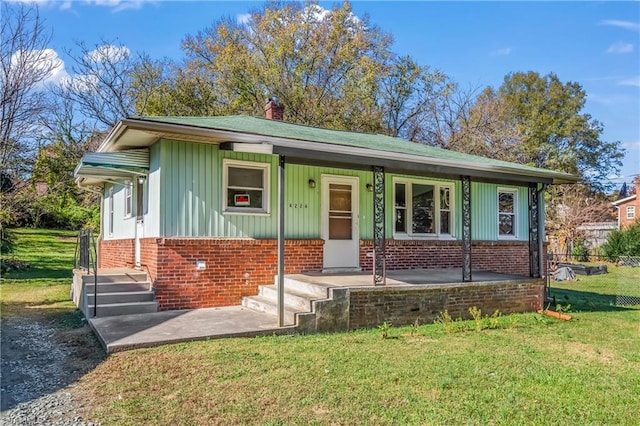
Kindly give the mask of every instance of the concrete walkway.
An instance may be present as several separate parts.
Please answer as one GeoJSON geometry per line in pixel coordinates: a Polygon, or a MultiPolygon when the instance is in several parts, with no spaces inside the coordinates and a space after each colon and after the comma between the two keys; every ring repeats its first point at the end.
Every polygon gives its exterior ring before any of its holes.
{"type": "Polygon", "coordinates": [[[248,337],[278,334],[294,334],[296,326],[277,327],[277,318],[271,315],[254,311],[238,306],[227,307],[188,310],[166,311],[154,313],[126,315],[89,319],[89,323],[95,332],[107,353],[180,342],[231,337],[248,337]]]}

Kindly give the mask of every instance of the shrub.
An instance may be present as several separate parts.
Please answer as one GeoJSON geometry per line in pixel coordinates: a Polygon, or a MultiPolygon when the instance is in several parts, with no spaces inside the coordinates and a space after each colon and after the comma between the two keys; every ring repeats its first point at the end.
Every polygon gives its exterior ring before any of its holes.
{"type": "Polygon", "coordinates": [[[608,260],[614,262],[618,260],[619,256],[640,256],[640,222],[636,221],[635,223],[625,230],[616,230],[610,233],[606,242],[601,246],[604,254],[608,260]]]}

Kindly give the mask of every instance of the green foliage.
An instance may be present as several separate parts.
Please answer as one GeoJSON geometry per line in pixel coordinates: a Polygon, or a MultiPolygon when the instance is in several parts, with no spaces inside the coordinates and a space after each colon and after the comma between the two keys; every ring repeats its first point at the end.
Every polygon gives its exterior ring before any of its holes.
{"type": "Polygon", "coordinates": [[[578,261],[585,262],[589,260],[589,252],[588,248],[585,244],[585,239],[579,238],[573,241],[572,252],[572,256],[578,261]]]}
{"type": "Polygon", "coordinates": [[[637,221],[626,229],[620,230],[615,230],[609,234],[606,242],[602,246],[602,250],[608,261],[616,262],[620,256],[640,256],[640,221],[637,221]]]}
{"type": "Polygon", "coordinates": [[[389,332],[391,328],[391,324],[385,321],[385,322],[378,326],[378,330],[380,333],[382,339],[387,339],[389,336],[389,332]]]}
{"type": "Polygon", "coordinates": [[[534,71],[512,73],[506,76],[502,85],[498,90],[498,95],[506,104],[506,120],[518,128],[521,136],[521,147],[527,163],[539,167],[571,173],[582,177],[596,188],[601,188],[608,172],[619,169],[624,154],[618,142],[605,142],[600,139],[603,131],[602,124],[595,120],[588,114],[582,112],[586,101],[586,93],[578,83],[572,82],[563,83],[553,72],[543,77],[534,71]]]}

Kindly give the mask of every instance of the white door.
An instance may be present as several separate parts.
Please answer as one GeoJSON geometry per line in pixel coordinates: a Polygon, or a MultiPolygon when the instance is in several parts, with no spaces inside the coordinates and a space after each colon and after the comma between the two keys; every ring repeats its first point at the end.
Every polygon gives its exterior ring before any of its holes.
{"type": "Polygon", "coordinates": [[[359,269],[359,249],[358,182],[358,177],[322,176],[322,224],[324,244],[324,259],[323,266],[325,270],[338,269],[359,269]]]}

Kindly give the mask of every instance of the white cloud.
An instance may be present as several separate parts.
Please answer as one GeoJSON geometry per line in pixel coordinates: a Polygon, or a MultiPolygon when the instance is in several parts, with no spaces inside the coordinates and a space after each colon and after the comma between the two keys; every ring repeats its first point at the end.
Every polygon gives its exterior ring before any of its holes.
{"type": "Polygon", "coordinates": [[[45,50],[22,51],[16,52],[12,55],[11,62],[15,66],[20,62],[24,62],[28,64],[27,66],[34,69],[48,72],[48,75],[39,83],[42,85],[58,83],[69,76],[65,69],[64,62],[58,55],[56,51],[52,49],[43,49],[45,50]]]}
{"type": "Polygon", "coordinates": [[[249,13],[245,13],[247,14],[239,14],[236,16],[236,20],[237,24],[242,25],[246,25],[250,23],[252,19],[252,15],[249,13]]]}
{"type": "Polygon", "coordinates": [[[632,53],[634,50],[634,46],[632,43],[618,42],[613,44],[608,48],[606,52],[608,53],[619,54],[632,53]]]}
{"type": "Polygon", "coordinates": [[[508,47],[507,48],[503,48],[495,50],[491,52],[490,51],[490,56],[503,56],[510,55],[512,52],[512,48],[508,47]]]}
{"type": "Polygon", "coordinates": [[[640,149],[640,141],[635,141],[637,142],[630,142],[622,143],[622,147],[623,147],[629,150],[635,150],[640,149]]]}
{"type": "Polygon", "coordinates": [[[117,62],[121,60],[125,59],[130,55],[130,51],[127,47],[123,46],[106,45],[102,45],[91,51],[86,55],[89,60],[96,62],[102,62],[107,60],[117,62]]]}
{"type": "Polygon", "coordinates": [[[600,25],[614,26],[620,28],[626,29],[634,31],[640,31],[640,24],[639,24],[635,22],[619,20],[604,20],[600,22],[600,25]]]}
{"type": "Polygon", "coordinates": [[[640,76],[636,76],[631,78],[622,80],[618,82],[618,85],[631,86],[640,87],[640,76]]]}

